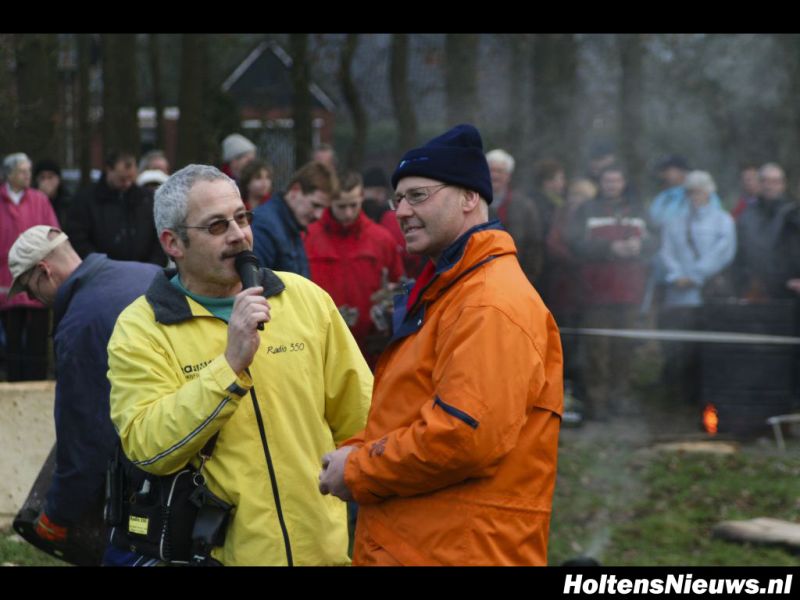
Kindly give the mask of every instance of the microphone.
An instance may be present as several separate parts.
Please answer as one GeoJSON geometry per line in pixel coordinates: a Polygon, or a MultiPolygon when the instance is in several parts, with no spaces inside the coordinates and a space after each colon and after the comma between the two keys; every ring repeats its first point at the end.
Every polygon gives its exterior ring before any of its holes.
{"type": "MultiPolygon", "coordinates": [[[[250,251],[243,251],[235,256],[234,266],[242,281],[243,289],[260,286],[260,264],[255,254],[250,251]]],[[[260,322],[257,327],[259,331],[264,329],[264,323],[260,322]]]]}

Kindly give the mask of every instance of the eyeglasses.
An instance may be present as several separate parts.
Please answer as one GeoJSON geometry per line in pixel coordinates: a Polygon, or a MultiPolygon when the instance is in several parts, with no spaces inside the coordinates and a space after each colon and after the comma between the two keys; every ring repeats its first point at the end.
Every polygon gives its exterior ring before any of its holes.
{"type": "Polygon", "coordinates": [[[248,227],[253,221],[253,213],[250,211],[246,211],[236,215],[231,219],[221,219],[213,221],[205,226],[187,226],[183,225],[178,227],[180,229],[201,229],[205,230],[210,234],[214,236],[223,235],[228,229],[232,221],[235,221],[240,228],[248,227]]]}
{"type": "Polygon", "coordinates": [[[442,189],[449,186],[451,184],[441,184],[441,185],[418,187],[409,189],[404,194],[396,194],[387,201],[391,210],[397,210],[401,201],[405,198],[409,205],[413,206],[421,203],[425,201],[442,189]]]}

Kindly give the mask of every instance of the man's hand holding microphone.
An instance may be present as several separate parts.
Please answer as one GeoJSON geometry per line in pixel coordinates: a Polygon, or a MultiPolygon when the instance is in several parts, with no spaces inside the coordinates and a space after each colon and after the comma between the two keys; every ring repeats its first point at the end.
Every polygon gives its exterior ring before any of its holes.
{"type": "MultiPolygon", "coordinates": [[[[233,370],[238,374],[243,372],[251,363],[260,345],[259,330],[264,330],[264,323],[271,321],[270,306],[263,294],[264,289],[260,284],[260,266],[257,258],[250,250],[236,254],[235,267],[242,281],[243,290],[236,295],[228,327],[228,341],[225,353],[226,359],[233,370]]],[[[319,489],[322,494],[331,494],[346,502],[354,500],[344,481],[344,469],[348,455],[354,450],[355,446],[344,446],[322,456],[322,469],[319,476],[319,489]]]]}
{"type": "Polygon", "coordinates": [[[269,322],[271,318],[269,303],[263,295],[264,288],[260,284],[260,275],[258,259],[251,251],[244,251],[236,256],[235,265],[242,281],[243,290],[236,295],[228,327],[228,340],[225,352],[225,357],[232,369],[238,374],[242,373],[251,363],[260,345],[260,339],[259,330],[264,330],[264,323],[269,322]]]}

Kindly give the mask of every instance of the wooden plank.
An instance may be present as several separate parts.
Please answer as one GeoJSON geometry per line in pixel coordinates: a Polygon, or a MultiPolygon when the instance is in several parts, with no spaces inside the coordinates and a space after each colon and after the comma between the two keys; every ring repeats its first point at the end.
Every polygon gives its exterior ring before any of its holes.
{"type": "Polygon", "coordinates": [[[718,524],[712,529],[712,534],[716,537],[733,541],[763,544],[778,544],[800,549],[800,524],[772,518],[762,517],[743,521],[725,521],[718,524]]]}
{"type": "Polygon", "coordinates": [[[671,452],[704,453],[726,455],[738,453],[738,445],[734,443],[713,441],[685,441],[683,442],[675,442],[658,444],[652,447],[653,450],[671,452]]]}
{"type": "Polygon", "coordinates": [[[13,519],[27,497],[32,485],[55,441],[53,409],[55,382],[50,381],[36,382],[0,382],[0,466],[0,523],[5,529],[9,518],[13,519]]]}

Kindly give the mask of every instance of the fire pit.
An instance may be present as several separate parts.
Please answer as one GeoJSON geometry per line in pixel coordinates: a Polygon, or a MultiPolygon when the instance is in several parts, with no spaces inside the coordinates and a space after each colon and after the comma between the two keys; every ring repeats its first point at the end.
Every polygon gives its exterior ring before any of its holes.
{"type": "Polygon", "coordinates": [[[707,404],[703,412],[702,423],[706,432],[713,436],[718,433],[718,425],[719,423],[718,412],[713,404],[707,404]]]}
{"type": "MultiPolygon", "coordinates": [[[[702,375],[703,379],[702,400],[702,422],[708,434],[729,433],[742,438],[771,433],[766,421],[769,417],[793,412],[797,406],[797,346],[776,344],[726,344],[704,343],[702,350],[702,375]]],[[[735,300],[729,302],[708,304],[705,308],[706,330],[781,336],[795,336],[797,331],[796,304],[792,301],[778,301],[754,303],[735,300]]]]}

